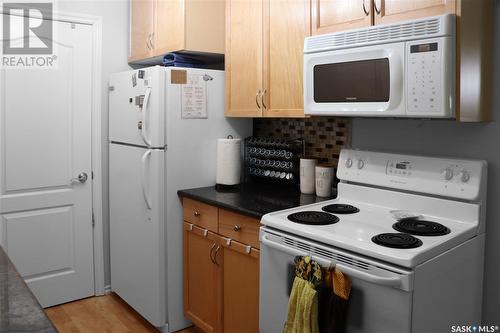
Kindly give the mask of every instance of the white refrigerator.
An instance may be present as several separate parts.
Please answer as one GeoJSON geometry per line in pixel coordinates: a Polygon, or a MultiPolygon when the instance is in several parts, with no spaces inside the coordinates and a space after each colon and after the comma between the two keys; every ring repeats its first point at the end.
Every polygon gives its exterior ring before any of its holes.
{"type": "Polygon", "coordinates": [[[242,138],[251,134],[252,124],[251,119],[232,119],[224,117],[224,72],[212,70],[154,67],[113,74],[110,79],[109,96],[109,173],[111,288],[147,320],[164,332],[173,332],[190,325],[183,315],[182,218],[182,205],[176,193],[180,189],[214,185],[216,172],[216,139],[230,135],[242,138]]]}

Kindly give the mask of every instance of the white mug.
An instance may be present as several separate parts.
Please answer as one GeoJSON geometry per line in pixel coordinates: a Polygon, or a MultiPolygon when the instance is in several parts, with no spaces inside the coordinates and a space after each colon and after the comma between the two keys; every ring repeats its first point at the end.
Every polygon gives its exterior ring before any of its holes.
{"type": "Polygon", "coordinates": [[[314,158],[300,158],[300,189],[301,193],[308,194],[313,194],[315,191],[315,167],[318,161],[314,158]]]}
{"type": "Polygon", "coordinates": [[[330,197],[332,193],[332,187],[335,173],[335,169],[333,164],[320,164],[315,167],[315,175],[316,195],[320,197],[330,197]]]}

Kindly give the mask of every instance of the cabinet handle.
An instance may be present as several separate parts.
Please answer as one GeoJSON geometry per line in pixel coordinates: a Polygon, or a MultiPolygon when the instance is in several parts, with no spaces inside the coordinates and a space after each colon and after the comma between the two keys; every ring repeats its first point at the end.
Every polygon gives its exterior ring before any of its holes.
{"type": "Polygon", "coordinates": [[[214,243],[211,248],[210,250],[210,254],[209,254],[211,262],[214,264],[216,264],[213,254],[214,248],[215,250],[216,243],[214,243]]]}
{"type": "Polygon", "coordinates": [[[362,7],[365,14],[367,16],[369,15],[369,11],[367,11],[365,4],[365,0],[362,0],[362,7]]]}
{"type": "Polygon", "coordinates": [[[258,106],[259,109],[261,109],[261,105],[259,105],[258,100],[258,99],[261,94],[261,90],[258,90],[257,94],[256,95],[255,101],[257,106],[258,106]]]}
{"type": "Polygon", "coordinates": [[[267,106],[265,104],[265,96],[267,92],[267,90],[264,90],[261,96],[262,96],[261,99],[263,108],[267,109],[267,106]]]}
{"type": "Polygon", "coordinates": [[[193,213],[195,217],[197,217],[201,216],[201,213],[199,211],[195,210],[194,211],[193,213]]]}
{"type": "Polygon", "coordinates": [[[217,247],[214,254],[214,261],[216,265],[216,266],[220,266],[220,265],[217,260],[217,256],[220,249],[221,248],[220,245],[218,246],[217,247]]]}
{"type": "Polygon", "coordinates": [[[149,34],[146,39],[146,45],[148,49],[149,51],[150,49],[149,40],[150,36],[149,34]]]}
{"type": "Polygon", "coordinates": [[[241,231],[242,227],[241,229],[241,226],[237,225],[236,224],[233,228],[234,231],[237,232],[241,231]]]}
{"type": "Polygon", "coordinates": [[[155,32],[151,33],[150,40],[151,49],[152,49],[156,48],[154,46],[153,38],[154,40],[154,33],[155,32]]]}
{"type": "Polygon", "coordinates": [[[374,5],[375,12],[379,15],[381,14],[382,4],[381,2],[381,8],[379,9],[377,5],[377,0],[375,0],[373,1],[374,5]]]}

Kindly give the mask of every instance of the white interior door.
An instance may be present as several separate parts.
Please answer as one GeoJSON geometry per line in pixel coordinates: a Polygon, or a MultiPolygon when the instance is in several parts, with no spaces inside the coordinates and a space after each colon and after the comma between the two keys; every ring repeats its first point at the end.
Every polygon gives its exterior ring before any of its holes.
{"type": "Polygon", "coordinates": [[[54,46],[57,54],[57,69],[2,69],[0,73],[0,242],[40,302],[45,307],[89,296],[94,294],[92,233],[91,160],[91,123],[92,33],[91,26],[54,21],[54,30],[56,34],[54,46]],[[71,181],[83,172],[89,176],[87,182],[71,181]]]}

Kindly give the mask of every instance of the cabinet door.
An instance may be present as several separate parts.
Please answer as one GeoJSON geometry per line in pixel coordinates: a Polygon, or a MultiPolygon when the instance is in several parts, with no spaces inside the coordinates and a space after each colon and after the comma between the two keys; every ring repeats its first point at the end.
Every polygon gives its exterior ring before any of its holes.
{"type": "MultiPolygon", "coordinates": [[[[372,25],[373,19],[372,0],[311,0],[312,35],[316,35],[363,27],[372,25]]],[[[401,0],[402,1],[413,2],[408,0],[401,0]]]]}
{"type": "Polygon", "coordinates": [[[245,252],[245,246],[240,243],[233,241],[230,246],[224,247],[223,256],[222,276],[223,290],[223,331],[226,333],[257,333],[259,328],[259,251],[252,247],[250,255],[245,252]]]}
{"type": "Polygon", "coordinates": [[[216,237],[213,233],[209,232],[204,237],[204,230],[194,225],[191,231],[188,223],[184,223],[184,312],[186,317],[205,332],[210,333],[219,331],[220,285],[219,268],[215,263],[213,258],[218,245],[216,237]]]}
{"type": "Polygon", "coordinates": [[[131,40],[129,61],[133,61],[148,58],[152,56],[152,42],[154,27],[154,0],[131,0],[131,34],[130,36],[131,40]]]}
{"type": "Polygon", "coordinates": [[[411,1],[405,0],[374,0],[375,18],[375,24],[381,24],[412,19],[415,19],[428,16],[434,16],[449,13],[456,13],[456,0],[415,0],[411,1]]]}
{"type": "Polygon", "coordinates": [[[156,56],[163,55],[170,52],[184,49],[184,26],[185,24],[183,8],[184,10],[184,0],[155,0],[155,28],[153,36],[154,44],[154,55],[156,56]]]}
{"type": "Polygon", "coordinates": [[[262,102],[261,98],[263,66],[263,0],[226,0],[226,51],[225,55],[226,73],[226,116],[239,117],[262,117],[262,102]]]}
{"type": "Polygon", "coordinates": [[[310,0],[267,0],[266,4],[265,27],[265,56],[264,61],[265,67],[263,108],[265,117],[304,117],[303,102],[303,52],[304,38],[310,35],[310,0]]]}

